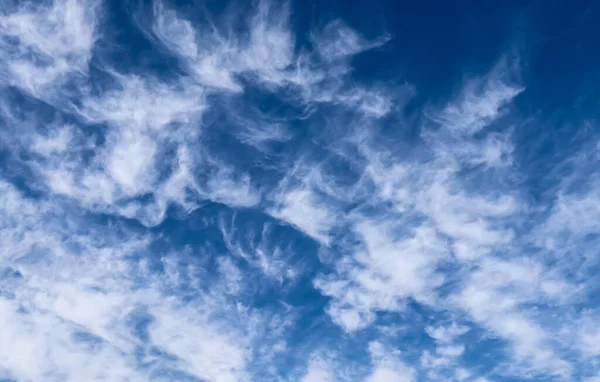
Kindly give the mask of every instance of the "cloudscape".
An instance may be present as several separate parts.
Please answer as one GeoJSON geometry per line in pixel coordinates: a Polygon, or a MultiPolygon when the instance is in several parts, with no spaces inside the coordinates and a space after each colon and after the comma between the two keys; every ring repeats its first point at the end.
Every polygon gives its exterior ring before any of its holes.
{"type": "Polygon", "coordinates": [[[422,2],[375,0],[330,1],[96,0],[7,0],[0,3],[0,382],[172,381],[193,382],[243,382],[600,381],[600,130],[598,126],[600,66],[600,7],[593,1],[422,2]]]}

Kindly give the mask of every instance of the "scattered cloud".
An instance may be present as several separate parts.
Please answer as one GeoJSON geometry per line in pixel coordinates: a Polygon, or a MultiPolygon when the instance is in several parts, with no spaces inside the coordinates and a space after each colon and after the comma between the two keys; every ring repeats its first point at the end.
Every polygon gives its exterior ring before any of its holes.
{"type": "Polygon", "coordinates": [[[521,162],[520,119],[514,103],[528,95],[517,69],[502,62],[483,75],[469,77],[451,94],[413,105],[415,118],[406,118],[406,99],[416,93],[416,85],[372,81],[354,68],[357,56],[387,49],[392,40],[388,33],[372,38],[335,18],[299,33],[293,4],[261,1],[250,7],[219,12],[160,1],[117,10],[105,1],[55,0],[42,3],[18,2],[0,8],[0,344],[0,378],[21,381],[62,381],[179,380],[227,382],[257,380],[408,382],[420,380],[485,381],[506,379],[597,380],[600,332],[595,328],[598,312],[590,296],[597,292],[597,228],[600,215],[597,139],[564,158],[556,158],[555,181],[541,196],[532,197],[526,168],[521,162]],[[117,17],[131,42],[131,67],[124,68],[110,50],[115,34],[106,32],[117,17]],[[173,63],[172,67],[136,65],[143,61],[173,63]]]}

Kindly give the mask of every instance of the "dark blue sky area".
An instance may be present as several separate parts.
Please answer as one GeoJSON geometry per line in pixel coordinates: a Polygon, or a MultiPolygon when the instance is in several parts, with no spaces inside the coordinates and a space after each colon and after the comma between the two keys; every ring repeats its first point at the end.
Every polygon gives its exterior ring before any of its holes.
{"type": "Polygon", "coordinates": [[[356,0],[347,2],[313,2],[309,5],[294,4],[303,18],[309,11],[312,20],[330,15],[343,18],[348,24],[371,38],[386,31],[394,38],[385,47],[363,59],[357,58],[355,63],[357,71],[389,80],[390,76],[411,82],[429,99],[436,94],[443,96],[457,87],[457,80],[476,73],[484,74],[503,56],[518,59],[528,91],[528,97],[536,98],[536,107],[552,108],[566,103],[583,102],[581,95],[587,92],[593,94],[596,90],[589,86],[590,76],[596,78],[600,58],[596,52],[597,37],[600,33],[600,26],[592,21],[598,17],[600,5],[593,1],[461,1],[457,2],[435,1],[389,1],[356,0]]]}

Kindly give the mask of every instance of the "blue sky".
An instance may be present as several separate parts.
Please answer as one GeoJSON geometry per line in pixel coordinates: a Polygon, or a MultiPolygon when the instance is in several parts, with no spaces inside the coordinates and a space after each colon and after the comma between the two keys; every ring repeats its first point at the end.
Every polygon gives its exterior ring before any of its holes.
{"type": "Polygon", "coordinates": [[[600,381],[599,229],[600,225],[600,133],[597,127],[600,8],[592,1],[421,2],[397,1],[168,1],[51,0],[5,2],[0,9],[0,381],[173,381],[206,382],[281,381],[311,382],[522,381],[600,381]]]}

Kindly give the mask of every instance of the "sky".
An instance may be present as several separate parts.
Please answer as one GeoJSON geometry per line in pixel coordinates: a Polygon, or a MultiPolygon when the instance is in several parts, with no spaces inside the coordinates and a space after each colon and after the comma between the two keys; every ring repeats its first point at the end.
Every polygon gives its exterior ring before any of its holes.
{"type": "Polygon", "coordinates": [[[81,0],[4,0],[0,5],[0,382],[124,382],[128,381],[179,382],[424,382],[600,381],[600,130],[598,126],[600,66],[600,3],[592,1],[353,1],[81,0]]]}

